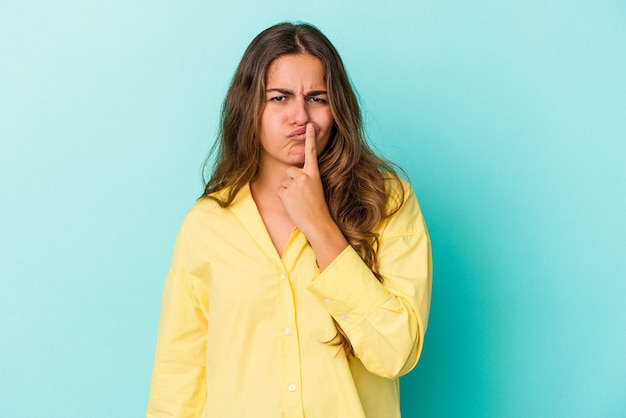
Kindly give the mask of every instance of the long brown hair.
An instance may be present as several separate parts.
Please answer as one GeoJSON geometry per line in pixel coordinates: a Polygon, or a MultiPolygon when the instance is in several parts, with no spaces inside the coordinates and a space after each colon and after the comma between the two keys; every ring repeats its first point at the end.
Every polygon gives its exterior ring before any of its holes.
{"type": "MultiPolygon", "coordinates": [[[[318,164],[328,206],[331,215],[352,247],[357,251],[380,282],[383,278],[378,272],[376,256],[378,245],[378,235],[375,231],[384,219],[397,211],[404,201],[403,188],[393,164],[376,155],[365,141],[361,113],[357,98],[340,57],[333,45],[315,26],[303,23],[280,23],[261,32],[246,49],[232,80],[222,107],[221,124],[218,139],[205,162],[204,169],[212,163],[213,169],[202,196],[214,199],[223,207],[228,207],[244,184],[254,180],[258,173],[261,149],[258,133],[265,100],[265,86],[268,69],[274,60],[285,55],[309,54],[319,59],[325,67],[325,80],[334,125],[328,144],[319,156],[318,164]],[[396,182],[392,186],[386,182],[396,182]]],[[[338,331],[337,338],[348,356],[354,355],[353,348],[340,326],[335,322],[338,331]]]]}

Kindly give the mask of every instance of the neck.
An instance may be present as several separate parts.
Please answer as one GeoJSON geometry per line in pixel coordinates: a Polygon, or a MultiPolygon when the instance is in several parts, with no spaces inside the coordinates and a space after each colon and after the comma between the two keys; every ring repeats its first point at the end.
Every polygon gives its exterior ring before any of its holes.
{"type": "Polygon", "coordinates": [[[270,168],[261,166],[257,175],[251,185],[252,188],[261,193],[268,191],[272,194],[276,194],[276,191],[280,186],[281,181],[286,178],[287,166],[275,166],[270,168]]]}
{"type": "Polygon", "coordinates": [[[277,191],[280,186],[281,180],[285,177],[285,173],[277,173],[278,170],[267,170],[261,169],[255,179],[250,184],[250,188],[253,198],[259,206],[262,202],[270,202],[275,201],[277,202],[281,199],[278,198],[277,191]]]}
{"type": "Polygon", "coordinates": [[[250,191],[253,199],[278,252],[282,257],[282,251],[295,226],[278,194],[280,183],[285,177],[286,173],[279,170],[274,170],[271,173],[266,170],[261,170],[255,180],[250,183],[250,191]]]}

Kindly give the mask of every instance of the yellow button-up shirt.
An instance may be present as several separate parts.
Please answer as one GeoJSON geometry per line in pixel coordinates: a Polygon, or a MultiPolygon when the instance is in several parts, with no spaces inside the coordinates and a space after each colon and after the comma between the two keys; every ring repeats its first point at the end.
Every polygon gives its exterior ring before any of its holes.
{"type": "Polygon", "coordinates": [[[379,271],[385,279],[380,283],[352,247],[348,247],[322,272],[318,270],[314,253],[301,232],[295,229],[281,259],[274,247],[247,186],[243,188],[229,207],[223,209],[212,199],[202,199],[189,211],[180,229],[166,281],[147,413],[148,417],[258,418],[291,417],[324,418],[384,418],[400,416],[398,377],[414,368],[421,351],[429,312],[431,288],[431,254],[429,238],[417,201],[406,183],[406,200],[402,208],[379,227],[379,271]],[[341,347],[330,343],[337,334],[332,318],[339,323],[354,347],[356,358],[348,359],[341,347]]]}

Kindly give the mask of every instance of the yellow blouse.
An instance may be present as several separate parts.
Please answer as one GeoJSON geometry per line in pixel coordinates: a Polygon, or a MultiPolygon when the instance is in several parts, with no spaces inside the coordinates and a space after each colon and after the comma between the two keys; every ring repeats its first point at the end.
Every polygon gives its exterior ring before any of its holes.
{"type": "Polygon", "coordinates": [[[406,201],[401,210],[380,226],[379,270],[385,279],[381,285],[351,246],[347,248],[321,273],[317,266],[315,256],[304,235],[295,229],[281,259],[272,244],[248,187],[243,187],[229,208],[222,208],[211,199],[202,199],[188,212],[179,232],[164,290],[160,323],[146,417],[261,418],[287,417],[327,418],[400,417],[398,377],[410,371],[416,364],[422,348],[429,313],[431,289],[431,252],[428,234],[416,198],[406,183],[406,201]],[[329,343],[337,334],[332,318],[338,322],[352,343],[357,357],[348,361],[341,347],[329,343]]]}

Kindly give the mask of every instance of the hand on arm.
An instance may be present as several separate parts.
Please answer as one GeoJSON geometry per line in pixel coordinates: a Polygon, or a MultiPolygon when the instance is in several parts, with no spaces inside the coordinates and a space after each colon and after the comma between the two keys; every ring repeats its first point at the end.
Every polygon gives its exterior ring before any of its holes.
{"type": "Polygon", "coordinates": [[[346,247],[348,243],[339,228],[330,215],[324,193],[317,161],[316,133],[313,124],[309,123],[306,130],[305,141],[305,159],[303,168],[291,167],[287,170],[287,176],[281,183],[278,194],[290,217],[298,229],[306,236],[316,255],[319,267],[323,271],[346,247]]]}

